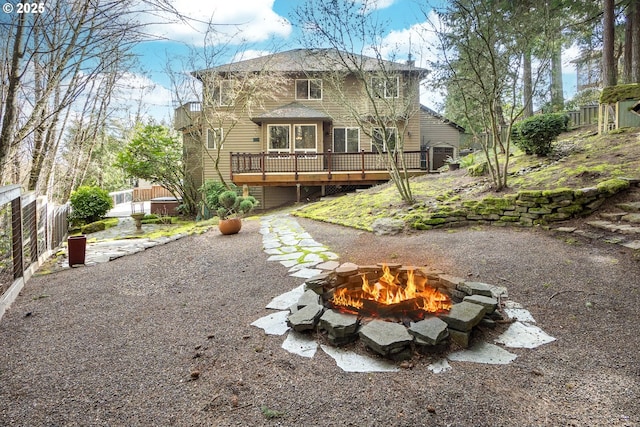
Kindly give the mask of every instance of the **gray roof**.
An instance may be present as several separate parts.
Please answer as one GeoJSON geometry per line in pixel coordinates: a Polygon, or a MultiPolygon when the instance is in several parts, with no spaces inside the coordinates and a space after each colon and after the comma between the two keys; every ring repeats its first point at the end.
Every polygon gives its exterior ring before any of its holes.
{"type": "Polygon", "coordinates": [[[257,123],[260,123],[265,120],[280,119],[300,119],[317,120],[332,121],[332,117],[325,113],[296,102],[293,102],[277,108],[265,113],[252,117],[251,120],[257,123]]]}
{"type": "Polygon", "coordinates": [[[421,74],[427,74],[426,69],[416,67],[411,63],[404,63],[381,60],[381,62],[375,58],[339,51],[335,49],[293,49],[256,58],[231,63],[193,72],[196,76],[208,72],[219,73],[254,72],[269,71],[291,73],[308,73],[339,70],[341,68],[345,70],[344,59],[349,63],[358,64],[356,69],[367,71],[379,71],[381,63],[390,70],[401,72],[411,72],[421,74]]]}

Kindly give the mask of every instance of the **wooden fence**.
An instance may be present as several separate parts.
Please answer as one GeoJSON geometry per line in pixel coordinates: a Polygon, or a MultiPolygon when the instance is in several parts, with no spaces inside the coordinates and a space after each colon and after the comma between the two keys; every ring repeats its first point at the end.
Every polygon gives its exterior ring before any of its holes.
{"type": "Polygon", "coordinates": [[[567,114],[569,117],[569,127],[576,127],[589,125],[598,124],[599,114],[599,105],[585,105],[580,107],[579,106],[579,110],[572,111],[568,111],[567,114]]]}
{"type": "Polygon", "coordinates": [[[149,201],[155,198],[162,197],[174,197],[165,187],[154,185],[150,188],[133,188],[133,201],[137,202],[142,201],[149,201]]]}
{"type": "Polygon", "coordinates": [[[69,205],[57,206],[51,203],[44,197],[37,197],[32,193],[23,193],[18,185],[0,187],[0,318],[22,289],[25,283],[43,262],[50,257],[53,252],[66,239],[68,226],[67,217],[69,205]]]}

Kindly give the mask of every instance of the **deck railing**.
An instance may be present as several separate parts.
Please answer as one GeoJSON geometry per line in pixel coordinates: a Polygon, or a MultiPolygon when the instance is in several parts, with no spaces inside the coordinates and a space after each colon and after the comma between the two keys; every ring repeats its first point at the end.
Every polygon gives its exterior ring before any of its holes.
{"type": "MultiPolygon", "coordinates": [[[[259,153],[231,153],[231,174],[260,173],[264,176],[270,173],[292,173],[296,179],[301,172],[326,173],[330,179],[333,172],[360,172],[363,178],[368,171],[384,171],[389,169],[389,156],[375,152],[367,152],[363,150],[356,153],[335,153],[330,151],[319,153],[306,152],[292,153],[265,152],[259,153]]],[[[402,154],[397,153],[392,156],[394,162],[401,168],[403,160],[408,170],[429,170],[428,157],[427,151],[406,151],[402,154]]]]}

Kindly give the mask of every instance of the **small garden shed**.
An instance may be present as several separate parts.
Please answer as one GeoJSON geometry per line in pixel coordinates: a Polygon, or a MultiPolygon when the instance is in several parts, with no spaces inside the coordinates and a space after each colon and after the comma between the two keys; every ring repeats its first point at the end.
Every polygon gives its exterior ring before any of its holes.
{"type": "Polygon", "coordinates": [[[613,130],[626,127],[640,127],[640,115],[635,114],[634,108],[640,100],[640,84],[627,84],[608,87],[604,88],[600,98],[598,129],[600,134],[613,130]]]}

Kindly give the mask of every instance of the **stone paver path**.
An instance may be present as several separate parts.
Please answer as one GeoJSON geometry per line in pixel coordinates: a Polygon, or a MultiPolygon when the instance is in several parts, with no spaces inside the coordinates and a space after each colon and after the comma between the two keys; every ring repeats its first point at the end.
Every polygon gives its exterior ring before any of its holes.
{"type": "Polygon", "coordinates": [[[291,276],[307,279],[328,270],[333,270],[340,264],[336,261],[339,257],[322,244],[315,241],[310,234],[305,231],[294,218],[288,215],[274,215],[262,217],[260,232],[263,236],[263,248],[269,256],[268,261],[279,261],[284,267],[288,268],[291,276]]]}

